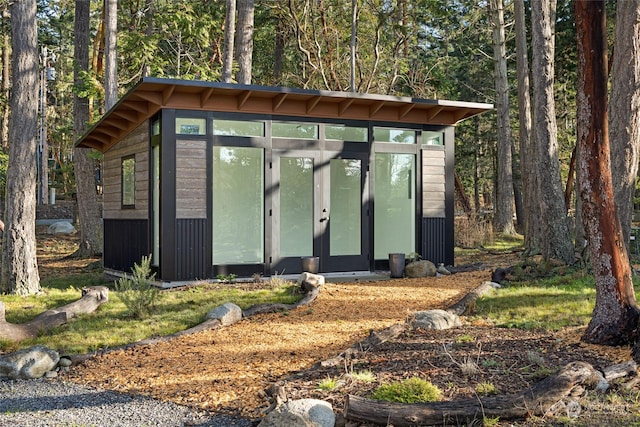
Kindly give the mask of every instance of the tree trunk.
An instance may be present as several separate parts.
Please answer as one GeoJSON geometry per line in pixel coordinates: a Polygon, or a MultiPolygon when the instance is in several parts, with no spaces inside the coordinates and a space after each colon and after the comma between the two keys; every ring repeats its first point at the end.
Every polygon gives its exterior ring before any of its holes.
{"type": "Polygon", "coordinates": [[[11,111],[9,127],[9,164],[7,172],[5,221],[5,230],[2,248],[2,292],[30,295],[40,291],[39,275],[37,266],[35,226],[36,208],[36,156],[38,116],[38,62],[37,39],[37,1],[25,1],[13,2],[11,7],[12,45],[12,68],[13,84],[11,96],[11,111]]]}
{"type": "MultiPolygon", "coordinates": [[[[96,160],[90,156],[91,149],[75,147],[74,152],[74,169],[76,180],[80,236],[79,247],[76,255],[84,258],[96,256],[102,254],[103,239],[102,226],[102,212],[100,198],[96,190],[96,184],[95,175],[98,164],[96,160]]],[[[89,66],[89,34],[90,0],[75,0],[74,42],[74,55],[75,59],[74,78],[75,87],[82,85],[82,72],[88,72],[89,66]]],[[[78,91],[74,91],[74,141],[83,135],[90,120],[89,111],[89,99],[78,96],[78,91]]]]}
{"type": "Polygon", "coordinates": [[[619,1],[617,5],[616,19],[615,54],[613,58],[610,101],[610,135],[612,172],[613,178],[616,204],[622,229],[623,240],[628,251],[633,212],[633,201],[638,170],[640,135],[640,3],[636,1],[619,1]]]}
{"type": "Polygon", "coordinates": [[[580,195],[583,205],[582,221],[588,238],[596,286],[596,301],[591,320],[582,338],[584,341],[607,345],[619,345],[635,342],[638,318],[640,313],[635,297],[629,261],[614,203],[614,195],[610,165],[607,108],[607,57],[606,18],[604,0],[596,1],[575,1],[576,26],[578,43],[577,140],[579,153],[578,166],[581,172],[580,195]]]}
{"type": "MultiPolygon", "coordinates": [[[[10,96],[10,83],[11,51],[11,42],[9,34],[4,34],[2,38],[2,92],[5,102],[5,107],[2,112],[0,135],[0,144],[3,148],[7,148],[9,139],[9,114],[10,110],[8,105],[8,101],[10,96]]],[[[10,15],[6,5],[5,6],[2,11],[2,18],[10,18],[10,15]]]]}
{"type": "Polygon", "coordinates": [[[236,28],[235,24],[236,16],[236,0],[227,0],[226,3],[225,29],[224,36],[224,42],[223,65],[221,76],[222,83],[232,83],[233,54],[234,50],[234,39],[236,28]]]}
{"type": "Polygon", "coordinates": [[[254,0],[238,0],[238,16],[236,30],[236,58],[239,68],[236,77],[236,81],[241,84],[251,84],[252,76],[253,33],[254,31],[254,0]]]}
{"type": "Polygon", "coordinates": [[[344,419],[361,422],[370,422],[378,425],[400,427],[422,425],[474,425],[485,418],[497,418],[501,420],[526,418],[533,415],[544,416],[552,406],[569,395],[576,386],[588,386],[592,388],[603,380],[603,376],[589,364],[582,362],[574,362],[565,366],[556,374],[547,378],[529,389],[519,394],[481,398],[472,398],[454,401],[413,404],[392,403],[383,401],[375,401],[352,395],[347,396],[344,411],[344,419]]]}
{"type": "Polygon", "coordinates": [[[106,3],[105,8],[105,76],[104,80],[105,90],[105,109],[108,110],[117,103],[118,95],[117,53],[117,8],[118,4],[117,0],[105,0],[106,3]]]}
{"type": "Polygon", "coordinates": [[[508,82],[507,75],[506,53],[504,27],[503,6],[502,0],[489,0],[489,6],[493,28],[494,77],[496,93],[497,126],[498,130],[497,153],[498,160],[496,201],[494,222],[495,230],[505,234],[515,234],[513,218],[513,203],[512,148],[512,138],[509,120],[508,82]]]}
{"type": "Polygon", "coordinates": [[[14,324],[6,322],[5,315],[5,308],[4,303],[0,302],[0,338],[12,341],[21,341],[25,339],[34,338],[47,331],[68,322],[68,320],[80,314],[91,313],[95,311],[100,305],[108,302],[108,288],[101,286],[96,286],[82,289],[82,296],[79,300],[58,308],[49,310],[42,313],[30,321],[23,324],[14,324]]]}
{"type": "Polygon", "coordinates": [[[534,147],[535,155],[529,161],[538,168],[538,191],[534,193],[538,198],[533,202],[540,204],[539,218],[541,218],[541,251],[545,259],[557,259],[569,264],[574,263],[574,250],[567,220],[567,213],[564,206],[563,190],[560,176],[554,92],[554,55],[555,47],[554,38],[555,0],[539,0],[531,3],[532,11],[532,63],[534,135],[535,139],[534,147]]]}

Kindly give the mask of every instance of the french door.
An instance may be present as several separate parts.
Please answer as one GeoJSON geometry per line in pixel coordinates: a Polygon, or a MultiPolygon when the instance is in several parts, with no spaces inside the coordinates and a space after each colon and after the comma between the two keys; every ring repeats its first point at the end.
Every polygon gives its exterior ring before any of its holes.
{"type": "Polygon", "coordinates": [[[357,152],[315,151],[293,150],[274,150],[272,174],[273,206],[271,211],[272,231],[272,248],[271,273],[297,273],[301,271],[301,257],[319,256],[320,272],[331,272],[369,270],[369,222],[367,171],[368,153],[357,152]]]}

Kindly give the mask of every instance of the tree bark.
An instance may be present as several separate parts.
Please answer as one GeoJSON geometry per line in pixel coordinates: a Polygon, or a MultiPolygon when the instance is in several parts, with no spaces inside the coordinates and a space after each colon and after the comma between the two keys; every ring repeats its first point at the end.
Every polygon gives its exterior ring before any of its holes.
{"type": "MultiPolygon", "coordinates": [[[[102,254],[103,241],[101,200],[96,190],[95,172],[99,162],[90,156],[91,149],[75,147],[74,152],[74,169],[76,180],[80,238],[77,255],[83,258],[97,256],[102,254]]],[[[78,88],[82,83],[82,73],[89,71],[89,34],[90,0],[75,0],[74,42],[74,55],[75,59],[74,76],[74,85],[78,88]]],[[[86,97],[81,98],[74,90],[74,141],[83,135],[90,120],[89,101],[86,97]]]]}
{"type": "Polygon", "coordinates": [[[36,140],[38,121],[38,62],[37,39],[37,1],[16,1],[11,5],[12,47],[12,68],[13,84],[11,96],[11,111],[9,127],[9,164],[7,172],[5,219],[5,230],[2,248],[2,273],[0,291],[25,295],[33,294],[40,291],[39,274],[37,266],[35,226],[36,206],[36,140]]]}
{"type": "Polygon", "coordinates": [[[82,289],[82,296],[79,300],[61,307],[43,312],[32,320],[23,324],[13,324],[5,321],[5,308],[4,303],[0,302],[0,338],[12,341],[21,341],[25,339],[34,338],[44,332],[68,322],[68,320],[80,314],[88,313],[92,313],[101,305],[108,301],[108,288],[101,286],[96,286],[82,289]]]}
{"type": "MultiPolygon", "coordinates": [[[[9,112],[8,103],[10,95],[10,78],[11,56],[11,42],[9,34],[4,34],[2,38],[2,93],[4,98],[5,106],[2,113],[0,132],[0,145],[4,148],[8,148],[9,134],[9,112]]],[[[2,18],[10,18],[10,14],[5,3],[2,13],[2,18]]]]}
{"type": "Polygon", "coordinates": [[[498,130],[497,151],[498,162],[497,169],[497,184],[494,226],[496,231],[506,234],[516,234],[513,219],[513,208],[514,200],[513,196],[512,153],[512,138],[509,120],[509,103],[505,40],[503,8],[502,0],[489,0],[489,6],[493,30],[494,79],[496,91],[497,126],[498,130]]]}
{"type": "Polygon", "coordinates": [[[635,192],[638,169],[640,137],[640,3],[636,1],[619,1],[617,5],[615,35],[616,52],[613,56],[610,102],[610,138],[612,171],[616,204],[622,229],[623,239],[628,251],[633,212],[633,200],[635,192]]]}
{"type": "Polygon", "coordinates": [[[236,32],[236,59],[239,67],[236,76],[236,81],[241,84],[251,84],[252,76],[253,33],[254,31],[254,0],[238,0],[238,10],[236,32]]]}
{"type": "Polygon", "coordinates": [[[557,259],[569,264],[574,263],[574,249],[567,221],[567,213],[564,207],[563,189],[560,176],[554,92],[554,59],[555,45],[554,38],[555,0],[539,0],[531,3],[532,11],[532,48],[533,114],[534,120],[533,125],[535,140],[535,157],[529,161],[538,167],[538,179],[537,201],[540,205],[539,219],[541,217],[541,251],[545,259],[557,259]]]}
{"type": "Polygon", "coordinates": [[[578,43],[577,140],[579,153],[578,166],[581,172],[580,195],[582,202],[582,219],[588,240],[596,285],[596,301],[591,320],[582,338],[586,342],[608,345],[619,345],[635,342],[640,311],[635,299],[630,265],[614,203],[614,195],[610,163],[607,108],[607,58],[606,17],[604,0],[596,1],[579,0],[574,3],[578,43]]]}
{"type": "Polygon", "coordinates": [[[226,7],[225,23],[224,42],[223,65],[221,76],[222,83],[232,83],[232,74],[234,50],[234,39],[236,28],[236,0],[226,0],[226,7]]]}
{"type": "Polygon", "coordinates": [[[593,388],[604,379],[601,374],[590,365],[583,362],[574,362],[565,366],[556,374],[547,378],[529,389],[519,394],[481,398],[471,398],[454,401],[413,404],[394,403],[371,400],[356,396],[348,395],[345,403],[344,416],[347,420],[372,423],[385,426],[404,427],[419,425],[475,425],[474,422],[481,421],[485,418],[497,418],[501,420],[525,418],[534,415],[543,417],[557,402],[570,395],[575,386],[587,386],[593,388]]]}
{"type": "Polygon", "coordinates": [[[105,109],[108,110],[117,103],[118,95],[117,53],[117,8],[118,4],[117,0],[105,0],[105,75],[104,79],[105,91],[105,109]]]}

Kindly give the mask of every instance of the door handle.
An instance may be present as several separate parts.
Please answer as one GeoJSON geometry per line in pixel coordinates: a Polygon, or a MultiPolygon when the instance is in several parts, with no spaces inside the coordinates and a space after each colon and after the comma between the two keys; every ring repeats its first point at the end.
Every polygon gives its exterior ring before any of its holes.
{"type": "Polygon", "coordinates": [[[327,217],[322,217],[318,220],[321,222],[328,221],[329,219],[328,215],[327,217]]]}

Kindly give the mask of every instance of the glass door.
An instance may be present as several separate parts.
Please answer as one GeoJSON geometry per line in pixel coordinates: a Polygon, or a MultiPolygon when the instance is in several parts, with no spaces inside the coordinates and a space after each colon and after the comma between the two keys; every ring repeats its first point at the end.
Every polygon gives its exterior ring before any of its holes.
{"type": "Polygon", "coordinates": [[[272,257],[271,268],[272,274],[290,274],[302,272],[302,258],[312,256],[319,257],[320,272],[368,270],[368,216],[364,215],[366,164],[367,159],[365,153],[344,154],[307,151],[284,151],[280,153],[274,151],[272,183],[273,187],[272,232],[272,257]]]}

